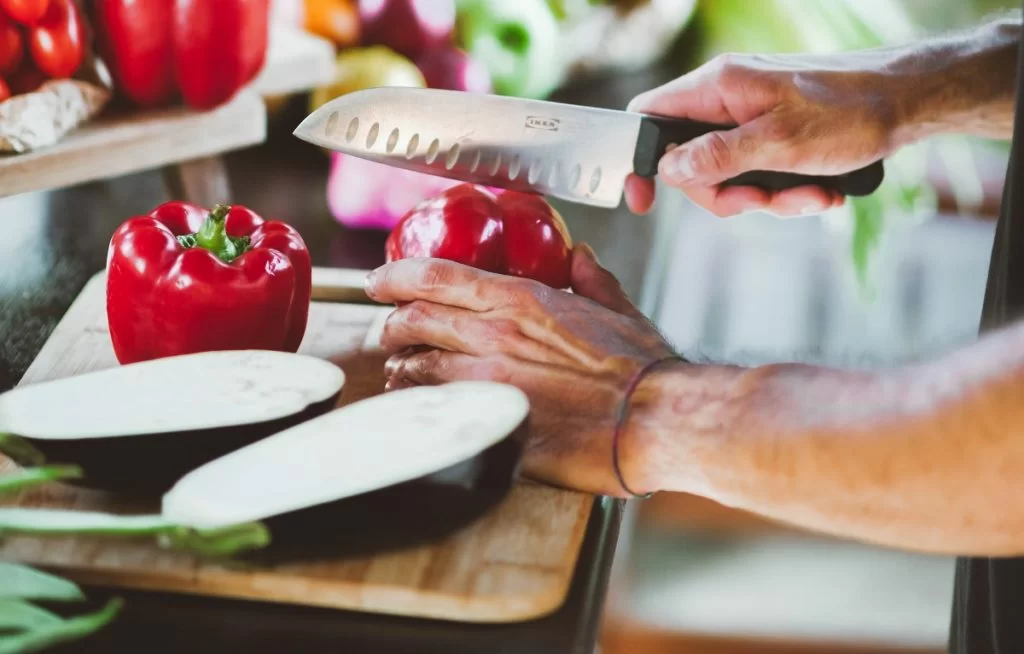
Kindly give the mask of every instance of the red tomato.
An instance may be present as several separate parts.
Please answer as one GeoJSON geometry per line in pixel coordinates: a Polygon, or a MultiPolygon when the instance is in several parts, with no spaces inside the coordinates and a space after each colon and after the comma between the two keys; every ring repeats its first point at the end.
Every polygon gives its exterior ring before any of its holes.
{"type": "Polygon", "coordinates": [[[29,50],[36,64],[42,72],[52,78],[68,78],[76,72],[84,58],[84,28],[82,18],[73,0],[50,0],[48,10],[41,20],[29,30],[29,50]]]}
{"type": "Polygon", "coordinates": [[[7,75],[16,70],[22,61],[24,52],[24,39],[20,28],[0,10],[0,75],[7,75]]]}
{"type": "Polygon", "coordinates": [[[0,102],[2,102],[12,96],[10,89],[7,84],[1,76],[0,79],[0,102]]]}
{"type": "Polygon", "coordinates": [[[52,0],[0,0],[0,9],[2,9],[14,20],[25,25],[32,25],[39,21],[45,14],[52,0]]]}

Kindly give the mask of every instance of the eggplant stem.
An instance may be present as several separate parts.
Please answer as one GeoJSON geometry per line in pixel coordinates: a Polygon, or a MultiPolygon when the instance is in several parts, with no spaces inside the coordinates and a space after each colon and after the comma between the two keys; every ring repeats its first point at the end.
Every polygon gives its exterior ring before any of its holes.
{"type": "Polygon", "coordinates": [[[50,482],[82,478],[84,473],[80,467],[72,465],[55,465],[21,469],[11,474],[0,476],[0,494],[14,492],[50,482]]]}
{"type": "Polygon", "coordinates": [[[31,466],[41,466],[45,461],[45,456],[37,449],[26,440],[12,434],[0,432],[0,453],[6,456],[22,467],[31,466]]]}

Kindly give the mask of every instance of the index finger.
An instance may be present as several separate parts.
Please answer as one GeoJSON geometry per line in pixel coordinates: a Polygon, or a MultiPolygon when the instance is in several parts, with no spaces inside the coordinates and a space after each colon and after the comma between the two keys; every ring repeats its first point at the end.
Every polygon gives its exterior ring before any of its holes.
{"type": "Polygon", "coordinates": [[[408,258],[386,264],[368,274],[365,283],[365,292],[373,300],[384,303],[410,302],[420,300],[477,311],[486,311],[496,307],[498,300],[482,288],[481,282],[498,277],[498,275],[456,262],[437,258],[408,258]]]}

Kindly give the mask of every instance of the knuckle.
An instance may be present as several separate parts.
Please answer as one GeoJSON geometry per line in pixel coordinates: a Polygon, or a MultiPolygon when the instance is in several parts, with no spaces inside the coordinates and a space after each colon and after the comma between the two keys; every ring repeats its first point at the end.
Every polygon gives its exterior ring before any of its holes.
{"type": "Polygon", "coordinates": [[[450,285],[453,279],[453,274],[452,267],[446,262],[434,259],[425,262],[423,266],[422,277],[422,284],[427,290],[450,285]]]}
{"type": "Polygon", "coordinates": [[[731,167],[734,160],[734,155],[729,143],[723,135],[716,130],[707,134],[704,138],[702,147],[698,148],[694,154],[693,165],[697,172],[727,170],[731,167]]]}

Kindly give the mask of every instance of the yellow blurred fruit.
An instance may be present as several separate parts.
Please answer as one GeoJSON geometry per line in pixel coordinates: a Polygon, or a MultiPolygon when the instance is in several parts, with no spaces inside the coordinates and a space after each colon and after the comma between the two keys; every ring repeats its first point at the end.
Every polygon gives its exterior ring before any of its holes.
{"type": "Polygon", "coordinates": [[[384,46],[376,45],[368,47],[350,48],[342,50],[336,58],[334,81],[329,85],[317,88],[311,93],[309,111],[313,111],[332,99],[354,91],[381,86],[426,87],[425,79],[416,65],[407,58],[384,46]]]}

